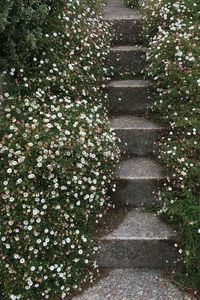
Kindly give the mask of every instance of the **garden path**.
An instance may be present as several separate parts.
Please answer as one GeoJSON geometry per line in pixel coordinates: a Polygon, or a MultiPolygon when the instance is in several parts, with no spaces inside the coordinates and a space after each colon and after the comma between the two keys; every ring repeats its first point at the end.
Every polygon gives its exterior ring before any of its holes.
{"type": "Polygon", "coordinates": [[[122,140],[121,147],[125,153],[124,159],[116,173],[117,177],[117,186],[116,191],[112,196],[112,200],[116,207],[105,219],[106,226],[102,231],[98,232],[101,245],[101,249],[97,259],[98,263],[102,270],[102,276],[94,286],[89,288],[80,295],[72,298],[76,300],[170,300],[192,299],[192,297],[183,293],[164,276],[166,268],[170,268],[177,257],[177,252],[174,246],[176,234],[173,229],[163,222],[149,209],[156,200],[152,194],[158,184],[165,176],[165,172],[153,156],[154,143],[164,128],[146,118],[147,107],[149,103],[148,92],[149,82],[142,79],[142,70],[145,65],[145,48],[143,44],[141,17],[140,12],[125,7],[121,0],[109,0],[106,5],[104,19],[112,22],[116,35],[111,51],[110,60],[115,69],[115,75],[112,81],[106,87],[108,95],[108,109],[111,116],[111,126],[122,140]],[[121,73],[126,73],[126,76],[121,76],[121,73]]]}

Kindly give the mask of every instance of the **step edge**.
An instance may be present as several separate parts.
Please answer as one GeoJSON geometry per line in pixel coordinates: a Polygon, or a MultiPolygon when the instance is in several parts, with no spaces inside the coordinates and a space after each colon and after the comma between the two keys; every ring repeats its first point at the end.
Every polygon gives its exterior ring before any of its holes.
{"type": "Polygon", "coordinates": [[[112,80],[110,83],[106,84],[106,88],[110,87],[117,88],[138,88],[149,87],[151,84],[151,82],[147,80],[141,80],[141,82],[137,82],[137,80],[112,80]],[[130,83],[127,82],[129,81],[130,83]],[[114,84],[116,85],[113,85],[114,84]]]}
{"type": "Polygon", "coordinates": [[[161,131],[167,128],[163,127],[144,127],[146,126],[142,127],[132,127],[134,126],[130,127],[117,127],[111,126],[111,128],[110,126],[111,130],[127,130],[125,131],[138,130],[153,131],[161,131]]]}
{"type": "Polygon", "coordinates": [[[133,52],[131,51],[139,52],[143,52],[145,53],[147,49],[145,47],[141,46],[113,46],[115,47],[111,47],[110,50],[110,51],[115,52],[133,52]]]}
{"type": "Polygon", "coordinates": [[[129,15],[125,14],[120,16],[114,15],[110,16],[105,14],[102,16],[102,20],[105,21],[119,21],[117,22],[124,21],[140,21],[141,23],[142,19],[142,16],[141,15],[135,16],[137,15],[129,15]]]}
{"type": "Polygon", "coordinates": [[[169,236],[161,237],[146,237],[140,236],[142,237],[135,236],[127,237],[121,236],[123,237],[118,236],[114,237],[107,235],[109,236],[104,236],[97,239],[100,241],[132,241],[150,241],[148,242],[157,241],[167,241],[174,240],[174,242],[177,238],[177,236],[176,234],[172,235],[169,234],[169,236]]]}
{"type": "Polygon", "coordinates": [[[133,131],[137,131],[135,130],[140,131],[162,131],[163,129],[164,128],[159,128],[151,127],[153,128],[147,127],[149,128],[143,127],[138,128],[140,127],[123,128],[115,127],[110,127],[111,130],[118,130],[133,131]]]}
{"type": "Polygon", "coordinates": [[[121,176],[116,174],[116,176],[115,174],[117,180],[130,180],[128,181],[133,180],[162,180],[167,178],[167,175],[163,176],[165,175],[161,176],[163,175],[157,176],[150,176],[146,177],[144,176],[138,177],[128,176],[124,177],[126,176],[121,176]]]}

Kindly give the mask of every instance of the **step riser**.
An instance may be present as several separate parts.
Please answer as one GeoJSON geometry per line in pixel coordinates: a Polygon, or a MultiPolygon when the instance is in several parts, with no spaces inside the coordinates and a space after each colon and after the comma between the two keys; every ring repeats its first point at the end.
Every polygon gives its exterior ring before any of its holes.
{"type": "Polygon", "coordinates": [[[108,241],[101,241],[101,249],[97,257],[97,262],[100,267],[105,268],[165,268],[167,260],[170,267],[174,261],[177,257],[177,252],[173,245],[174,241],[164,240],[145,240],[131,240],[133,241],[125,240],[117,240],[113,241],[112,240],[108,241]]]}
{"type": "Polygon", "coordinates": [[[117,133],[116,134],[121,140],[121,142],[120,147],[122,151],[126,151],[124,152],[129,155],[144,156],[148,155],[153,153],[153,150],[155,150],[155,145],[154,143],[158,138],[161,131],[152,129],[153,130],[143,129],[116,129],[113,131],[117,133]]]}
{"type": "Polygon", "coordinates": [[[120,113],[129,114],[139,112],[143,112],[146,110],[149,103],[148,96],[148,87],[118,87],[107,86],[106,91],[108,95],[108,102],[104,104],[106,105],[109,112],[112,113],[120,113]]]}
{"type": "Polygon", "coordinates": [[[114,67],[114,75],[115,77],[121,73],[129,73],[139,74],[144,68],[146,64],[145,61],[145,55],[144,51],[140,50],[132,50],[128,51],[118,50],[111,50],[109,57],[109,64],[114,67]]]}
{"type": "Polygon", "coordinates": [[[113,203],[117,206],[125,206],[123,205],[138,207],[147,206],[145,207],[152,206],[154,202],[155,204],[156,199],[153,193],[158,187],[161,181],[162,180],[156,179],[151,179],[153,180],[148,179],[128,180],[117,179],[117,185],[115,193],[111,193],[111,197],[112,203],[113,203]]]}
{"type": "Polygon", "coordinates": [[[111,32],[115,32],[115,36],[113,40],[113,44],[118,45],[123,45],[138,44],[142,44],[143,42],[142,33],[141,35],[142,29],[142,24],[141,20],[137,20],[131,19],[130,20],[126,19],[114,19],[116,20],[112,20],[112,25],[111,32]]]}

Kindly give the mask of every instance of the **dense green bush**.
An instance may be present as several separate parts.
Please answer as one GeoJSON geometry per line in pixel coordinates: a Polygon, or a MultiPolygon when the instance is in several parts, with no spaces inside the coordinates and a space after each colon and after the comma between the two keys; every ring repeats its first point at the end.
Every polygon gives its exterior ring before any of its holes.
{"type": "Polygon", "coordinates": [[[3,49],[0,57],[3,68],[3,94],[1,98],[1,132],[0,151],[1,155],[0,166],[0,189],[2,197],[0,211],[0,296],[1,300],[16,299],[32,300],[41,299],[63,299],[88,279],[92,280],[96,264],[91,255],[96,252],[97,248],[90,234],[109,205],[107,194],[108,187],[111,183],[114,169],[118,161],[118,150],[115,137],[108,128],[108,120],[101,102],[104,96],[100,88],[108,73],[104,63],[109,50],[110,35],[107,25],[103,23],[98,13],[97,0],[58,0],[56,1],[35,1],[31,2],[39,8],[38,25],[34,34],[31,27],[36,16],[27,18],[30,22],[26,21],[27,12],[25,8],[31,1],[10,1],[10,8],[5,5],[3,21],[1,15],[1,29],[0,38],[7,47],[9,40],[15,49],[8,56],[3,49]],[[19,9],[16,18],[12,19],[14,6],[19,2],[19,9]],[[16,39],[15,32],[19,33],[23,26],[22,42],[16,39]],[[29,45],[27,32],[34,38],[29,45]],[[8,24],[11,24],[12,34],[8,30],[8,24]]]}
{"type": "Polygon", "coordinates": [[[0,42],[1,46],[0,51],[0,69],[10,67],[15,67],[15,65],[23,62],[25,58],[29,55],[32,50],[36,51],[37,45],[42,42],[43,32],[43,28],[47,16],[49,11],[48,5],[48,1],[44,1],[42,2],[39,0],[26,1],[22,0],[9,1],[0,1],[0,42]]]}
{"type": "Polygon", "coordinates": [[[153,80],[152,97],[153,103],[152,108],[156,117],[170,125],[170,131],[159,141],[159,157],[164,164],[168,167],[169,177],[159,192],[159,196],[161,205],[158,213],[164,216],[177,228],[180,235],[179,244],[175,244],[181,254],[181,258],[177,267],[176,273],[178,280],[196,291],[200,289],[200,204],[199,200],[200,192],[200,164],[199,160],[200,154],[200,141],[199,137],[200,127],[200,37],[200,3],[193,0],[185,0],[181,1],[173,0],[151,0],[143,5],[144,21],[144,29],[146,37],[149,42],[149,47],[147,52],[148,68],[148,76],[153,80]]]}

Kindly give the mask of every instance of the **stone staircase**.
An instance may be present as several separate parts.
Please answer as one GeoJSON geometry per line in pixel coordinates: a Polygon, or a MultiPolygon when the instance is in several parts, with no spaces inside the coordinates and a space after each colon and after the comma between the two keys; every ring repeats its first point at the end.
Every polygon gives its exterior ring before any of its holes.
{"type": "MultiPolygon", "coordinates": [[[[82,294],[73,298],[73,300],[116,300],[187,299],[192,299],[173,286],[167,279],[163,277],[161,269],[166,269],[166,262],[170,268],[177,256],[177,252],[174,246],[176,235],[172,228],[164,223],[148,209],[155,200],[153,193],[156,187],[165,176],[165,172],[153,157],[154,142],[163,129],[161,126],[147,119],[144,114],[149,103],[148,94],[149,82],[141,78],[136,80],[125,80],[120,77],[117,81],[117,73],[115,73],[115,79],[108,84],[106,88],[108,95],[108,109],[111,116],[111,127],[121,139],[121,148],[125,152],[124,159],[116,173],[117,177],[117,191],[110,196],[116,208],[105,217],[105,225],[97,232],[101,247],[97,260],[103,275],[97,283],[82,294]]],[[[108,0],[106,6],[104,19],[112,22],[113,28],[117,33],[117,38],[111,51],[110,59],[119,74],[123,72],[134,72],[138,77],[145,64],[145,49],[142,43],[141,28],[141,17],[139,12],[125,7],[121,0],[108,0]]]]}

